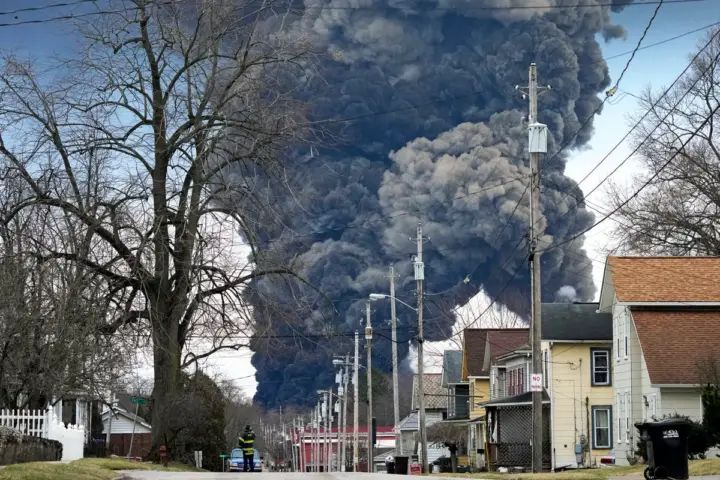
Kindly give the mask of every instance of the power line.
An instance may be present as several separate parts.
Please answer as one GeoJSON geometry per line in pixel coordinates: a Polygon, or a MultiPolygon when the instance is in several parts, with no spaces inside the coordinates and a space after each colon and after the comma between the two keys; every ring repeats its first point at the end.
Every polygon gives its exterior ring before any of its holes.
{"type": "Polygon", "coordinates": [[[630,56],[617,80],[612,88],[607,91],[606,95],[598,106],[590,113],[579,127],[575,131],[568,140],[564,141],[558,150],[549,157],[548,161],[557,158],[560,154],[574,142],[577,137],[589,124],[597,114],[601,111],[605,104],[612,95],[619,87],[619,85],[641,46],[658,13],[665,0],[659,0],[655,9],[634,49],[630,52],[630,56]]]}
{"type": "Polygon", "coordinates": [[[567,239],[549,246],[539,251],[543,252],[555,249],[563,245],[571,242],[593,229],[603,222],[626,205],[654,180],[677,156],[698,133],[706,126],[713,116],[720,108],[720,102],[710,113],[700,125],[668,160],[661,165],[659,169],[652,175],[629,197],[610,212],[592,225],[578,233],[567,239]]]}
{"type": "Polygon", "coordinates": [[[5,11],[0,12],[0,16],[13,15],[20,13],[29,12],[42,11],[54,8],[63,7],[70,7],[82,4],[91,3],[95,4],[100,0],[75,0],[73,1],[63,2],[32,7],[26,7],[18,8],[13,10],[5,11]]]}

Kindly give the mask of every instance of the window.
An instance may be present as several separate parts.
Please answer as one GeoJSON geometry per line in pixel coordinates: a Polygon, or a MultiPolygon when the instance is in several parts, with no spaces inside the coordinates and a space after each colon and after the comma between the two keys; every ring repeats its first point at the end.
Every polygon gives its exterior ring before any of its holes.
{"type": "Polygon", "coordinates": [[[628,338],[627,334],[625,334],[624,339],[624,354],[626,360],[628,357],[628,338]]]}
{"type": "Polygon", "coordinates": [[[629,396],[629,392],[626,391],[624,394],[625,414],[625,442],[629,444],[630,438],[630,419],[632,414],[631,411],[631,406],[629,396]]]}
{"type": "Polygon", "coordinates": [[[625,412],[625,406],[624,397],[621,393],[617,393],[618,415],[617,424],[618,422],[617,428],[618,442],[621,442],[623,439],[622,434],[625,429],[623,428],[625,412]]]}
{"type": "Polygon", "coordinates": [[[610,406],[593,406],[592,409],[593,433],[593,449],[607,449],[612,448],[612,433],[611,429],[612,423],[612,411],[610,406]]]}
{"type": "Polygon", "coordinates": [[[592,371],[591,373],[592,385],[611,385],[610,372],[610,363],[609,365],[610,351],[607,349],[591,349],[591,365],[592,371]]]}
{"type": "Polygon", "coordinates": [[[593,417],[593,448],[612,448],[612,408],[608,405],[602,405],[604,406],[592,407],[593,417]]]}
{"type": "Polygon", "coordinates": [[[518,395],[525,392],[525,369],[522,367],[519,368],[516,368],[508,372],[508,381],[507,388],[508,396],[518,395]]]}

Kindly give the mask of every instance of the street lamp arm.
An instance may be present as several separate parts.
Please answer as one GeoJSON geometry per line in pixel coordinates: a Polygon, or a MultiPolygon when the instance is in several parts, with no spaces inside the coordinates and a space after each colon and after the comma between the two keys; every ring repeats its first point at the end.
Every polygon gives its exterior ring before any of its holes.
{"type": "MultiPolygon", "coordinates": [[[[370,294],[369,295],[369,299],[372,300],[376,300],[388,298],[393,298],[392,296],[387,294],[372,293],[370,294]]],[[[416,312],[417,312],[417,308],[414,307],[396,297],[394,297],[395,301],[399,303],[416,312]]]]}

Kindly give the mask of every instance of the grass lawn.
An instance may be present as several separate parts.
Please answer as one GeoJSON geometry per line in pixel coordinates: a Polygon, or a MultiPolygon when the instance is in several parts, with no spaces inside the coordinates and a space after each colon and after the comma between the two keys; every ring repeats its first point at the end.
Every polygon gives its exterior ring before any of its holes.
{"type": "MultiPolygon", "coordinates": [[[[530,473],[516,474],[486,473],[468,474],[437,474],[441,476],[450,476],[462,478],[469,478],[493,480],[499,479],[510,480],[599,480],[606,480],[611,477],[630,475],[634,474],[641,475],[645,467],[644,465],[629,467],[611,467],[553,473],[529,474],[530,473]]],[[[720,459],[695,460],[690,462],[690,476],[703,475],[720,475],[720,459]]]]}
{"type": "Polygon", "coordinates": [[[156,470],[179,471],[199,471],[195,468],[181,464],[170,464],[167,469],[157,464],[141,462],[135,462],[117,458],[101,458],[97,459],[84,459],[72,462],[68,464],[40,462],[10,465],[0,471],[0,480],[112,480],[118,477],[117,470],[156,470]]]}

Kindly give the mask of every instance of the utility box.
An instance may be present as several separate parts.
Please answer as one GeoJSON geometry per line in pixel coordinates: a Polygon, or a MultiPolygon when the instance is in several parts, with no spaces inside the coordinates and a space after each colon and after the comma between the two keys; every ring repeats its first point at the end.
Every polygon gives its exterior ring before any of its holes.
{"type": "Polygon", "coordinates": [[[533,123],[528,126],[529,141],[528,148],[529,153],[547,153],[547,125],[540,123],[533,123]]]}

